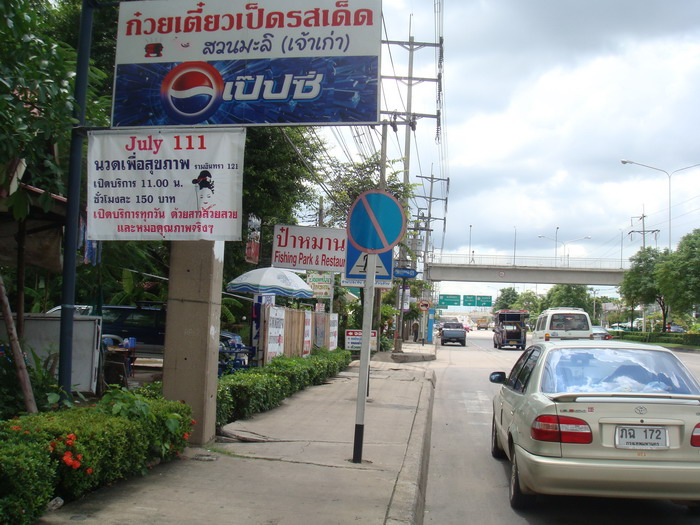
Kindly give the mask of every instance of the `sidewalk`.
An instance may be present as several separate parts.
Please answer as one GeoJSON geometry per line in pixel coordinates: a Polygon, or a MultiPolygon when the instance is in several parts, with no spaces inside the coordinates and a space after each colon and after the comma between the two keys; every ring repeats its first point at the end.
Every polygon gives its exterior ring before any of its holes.
{"type": "MultiPolygon", "coordinates": [[[[428,368],[429,362],[396,363],[388,353],[377,353],[371,361],[369,392],[365,412],[362,463],[352,463],[359,360],[326,384],[308,388],[289,398],[279,408],[225,426],[226,434],[235,438],[204,448],[189,447],[179,460],[156,467],[145,477],[122,481],[45,515],[37,523],[54,524],[74,522],[109,524],[242,524],[291,525],[360,523],[365,524],[422,524],[429,454],[434,375],[428,368]]],[[[404,343],[404,354],[420,354],[434,350],[434,346],[404,343]]]]}

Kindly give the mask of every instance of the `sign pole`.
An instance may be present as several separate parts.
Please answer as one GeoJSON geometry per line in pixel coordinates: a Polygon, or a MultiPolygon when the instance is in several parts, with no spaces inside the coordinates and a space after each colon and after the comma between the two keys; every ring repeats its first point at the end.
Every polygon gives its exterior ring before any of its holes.
{"type": "Polygon", "coordinates": [[[377,257],[376,253],[368,253],[368,268],[364,290],[362,336],[361,343],[360,366],[358,382],[356,416],[353,455],[352,463],[361,463],[364,433],[364,417],[369,377],[370,345],[374,298],[377,257]]]}

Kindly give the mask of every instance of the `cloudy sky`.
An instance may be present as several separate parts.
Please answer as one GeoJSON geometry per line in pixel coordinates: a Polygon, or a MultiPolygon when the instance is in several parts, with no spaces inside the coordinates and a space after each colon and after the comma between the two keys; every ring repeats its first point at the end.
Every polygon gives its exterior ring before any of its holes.
{"type": "MultiPolygon", "coordinates": [[[[643,229],[638,217],[646,215],[644,227],[660,233],[647,235],[647,244],[668,247],[669,178],[664,172],[619,162],[625,158],[670,172],[700,163],[700,2],[695,0],[443,0],[442,32],[444,37],[445,141],[440,149],[435,144],[435,123],[429,119],[420,119],[411,164],[411,181],[425,182],[416,175],[450,176],[450,185],[443,253],[469,253],[469,224],[474,253],[528,256],[553,257],[555,242],[537,236],[555,237],[562,242],[591,236],[566,246],[571,257],[616,258],[632,256],[642,244],[642,235],[630,231],[643,229]]],[[[410,26],[416,41],[434,42],[436,33],[434,2],[430,0],[383,0],[387,39],[408,40],[410,26]]],[[[700,166],[675,173],[671,178],[672,245],[700,224],[700,166]]],[[[435,86],[430,82],[414,87],[414,112],[435,113],[435,86]]],[[[391,58],[383,47],[383,74],[405,75],[406,53],[393,46],[391,58]]],[[[415,75],[429,77],[435,75],[435,55],[431,49],[415,52],[415,75]]],[[[494,293],[487,285],[442,283],[441,293],[494,293]]],[[[386,80],[383,85],[389,101],[400,109],[400,101],[386,80]]],[[[442,223],[434,223],[436,247],[442,245],[442,223]]],[[[391,141],[394,156],[404,137],[391,141]]],[[[434,215],[442,216],[442,203],[434,203],[434,215]]]]}

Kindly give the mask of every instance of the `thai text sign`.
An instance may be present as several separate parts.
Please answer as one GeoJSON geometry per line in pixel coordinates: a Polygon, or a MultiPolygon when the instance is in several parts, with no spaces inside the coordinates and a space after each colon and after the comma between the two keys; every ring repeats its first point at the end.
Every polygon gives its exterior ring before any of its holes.
{"type": "MultiPolygon", "coordinates": [[[[361,351],[362,330],[345,330],[345,350],[361,351]]],[[[370,335],[370,351],[377,351],[377,330],[371,330],[370,335]]]]}
{"type": "Polygon", "coordinates": [[[267,323],[265,339],[266,343],[266,356],[265,361],[268,362],[276,357],[284,354],[284,339],[285,317],[285,310],[283,307],[269,306],[269,314],[267,323]]]}
{"type": "Polygon", "coordinates": [[[248,2],[177,0],[153,0],[120,3],[116,58],[113,121],[113,127],[130,126],[295,124],[376,123],[379,119],[379,59],[381,43],[381,0],[297,0],[291,4],[285,0],[263,0],[248,2]]]}
{"type": "Polygon", "coordinates": [[[332,296],[334,277],[332,273],[307,273],[306,280],[307,284],[312,288],[314,297],[320,299],[330,299],[332,296]]]}
{"type": "Polygon", "coordinates": [[[246,130],[240,128],[231,130],[154,130],[150,132],[118,131],[94,131],[89,134],[88,151],[87,231],[89,240],[241,240],[241,212],[243,157],[246,130]]]}
{"type": "Polygon", "coordinates": [[[345,267],[346,236],[345,229],[307,227],[303,226],[275,225],[273,238],[272,261],[273,266],[283,268],[300,269],[339,272],[345,267]]]}

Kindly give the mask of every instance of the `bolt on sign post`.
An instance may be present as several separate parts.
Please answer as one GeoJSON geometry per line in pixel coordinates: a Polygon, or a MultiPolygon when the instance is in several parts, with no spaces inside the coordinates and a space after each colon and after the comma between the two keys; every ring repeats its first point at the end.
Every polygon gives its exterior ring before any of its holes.
{"type": "Polygon", "coordinates": [[[361,346],[353,456],[353,463],[361,463],[364,431],[364,415],[368,382],[371,326],[373,311],[377,254],[392,250],[405,235],[406,223],[403,207],[394,196],[382,190],[371,190],[361,194],[353,204],[348,215],[347,226],[348,241],[357,249],[368,254],[367,272],[363,308],[362,340],[361,346]]]}

